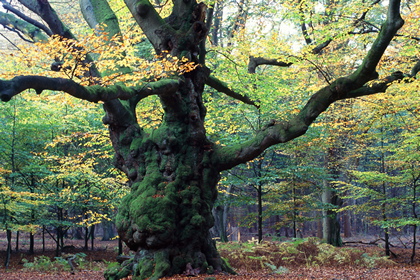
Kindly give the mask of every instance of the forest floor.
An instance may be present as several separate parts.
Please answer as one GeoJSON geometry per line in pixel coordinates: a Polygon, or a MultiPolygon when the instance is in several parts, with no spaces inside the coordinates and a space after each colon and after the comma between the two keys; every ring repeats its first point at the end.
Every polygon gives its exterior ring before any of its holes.
{"type": "MultiPolygon", "coordinates": [[[[188,277],[179,275],[164,279],[229,280],[227,279],[237,280],[288,279],[294,280],[315,279],[337,280],[358,279],[391,279],[395,280],[420,279],[420,255],[414,265],[410,264],[411,249],[401,246],[391,248],[398,258],[391,258],[392,262],[382,265],[369,268],[355,265],[341,266],[337,265],[333,262],[322,265],[285,265],[281,274],[275,274],[272,270],[253,267],[238,263],[231,263],[238,275],[227,275],[223,274],[211,275],[201,275],[197,277],[188,277]]],[[[53,243],[48,245],[45,252],[38,246],[34,255],[27,255],[28,245],[22,239],[19,252],[13,251],[9,269],[5,270],[3,266],[5,259],[5,241],[0,237],[0,280],[7,280],[89,280],[103,280],[103,273],[108,263],[115,262],[117,254],[117,241],[96,241],[94,250],[83,250],[83,241],[71,240],[66,241],[66,246],[73,246],[63,254],[74,254],[80,252],[85,254],[86,265],[82,268],[77,268],[74,274],[59,269],[51,269],[47,271],[37,270],[29,270],[23,266],[25,262],[33,262],[36,257],[47,256],[54,261],[55,254],[53,243]]],[[[350,247],[360,249],[367,253],[383,254],[383,248],[378,246],[355,243],[350,247]]],[[[221,249],[221,255],[225,258],[223,251],[221,249]]],[[[128,276],[127,280],[132,279],[128,276]]]]}

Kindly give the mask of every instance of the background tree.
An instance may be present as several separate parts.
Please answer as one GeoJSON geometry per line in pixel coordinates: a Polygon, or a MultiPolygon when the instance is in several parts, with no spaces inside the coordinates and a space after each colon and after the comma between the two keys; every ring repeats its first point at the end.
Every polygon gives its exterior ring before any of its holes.
{"type": "MultiPolygon", "coordinates": [[[[324,71],[318,71],[325,83],[315,91],[307,91],[310,97],[308,102],[280,120],[267,122],[258,132],[235,144],[227,146],[207,138],[205,125],[206,109],[202,94],[206,85],[254,107],[260,107],[265,95],[259,94],[250,97],[233,90],[210,73],[205,60],[206,51],[203,46],[208,30],[206,22],[206,4],[194,1],[175,0],[165,5],[154,5],[147,0],[126,0],[124,5],[118,1],[112,1],[113,7],[103,0],[81,1],[81,10],[86,21],[97,35],[85,34],[86,28],[70,29],[47,1],[35,1],[19,0],[21,4],[37,15],[39,19],[24,18],[28,24],[41,23],[36,27],[52,37],[46,44],[36,44],[37,58],[27,59],[30,49],[20,60],[26,64],[51,69],[56,72],[39,72],[37,76],[21,73],[4,73],[0,85],[0,98],[5,101],[27,89],[33,88],[39,95],[45,90],[63,91],[77,98],[93,102],[101,102],[105,111],[103,122],[107,125],[115,152],[115,165],[128,176],[131,192],[121,203],[117,219],[117,227],[120,235],[130,249],[136,252],[136,257],[124,263],[122,269],[107,272],[108,279],[122,278],[131,273],[142,279],[149,277],[156,278],[182,272],[191,265],[195,271],[205,272],[209,269],[230,271],[219,256],[208,232],[213,223],[211,212],[217,193],[216,187],[221,172],[258,157],[268,147],[294,139],[304,134],[317,117],[336,101],[383,92],[394,82],[416,75],[419,67],[414,67],[410,74],[399,72],[378,74],[377,67],[388,46],[404,23],[400,15],[400,0],[390,0],[386,12],[380,4],[373,4],[383,16],[382,27],[366,40],[371,49],[350,59],[355,67],[345,69],[335,78],[326,77],[324,71]],[[146,97],[157,96],[163,113],[159,126],[152,129],[141,128],[137,109],[146,97]],[[150,65],[138,58],[136,46],[145,40],[127,31],[136,30],[137,24],[160,59],[150,65]],[[127,19],[127,24],[119,24],[116,11],[122,20],[127,19]],[[137,23],[130,22],[127,7],[137,23]],[[45,51],[48,55],[41,57],[39,50],[45,51]]],[[[334,26],[350,26],[344,29],[331,28],[323,37],[328,41],[320,40],[322,49],[327,54],[335,50],[325,48],[336,38],[358,32],[363,26],[348,23],[363,21],[370,9],[361,9],[357,1],[358,12],[350,9],[348,16],[342,16],[345,11],[335,14],[345,21],[338,21],[334,26]]],[[[298,67],[307,64],[308,58],[297,59],[291,47],[289,55],[282,50],[275,58],[262,58],[263,51],[258,47],[259,57],[250,56],[255,67],[267,64],[298,67]]],[[[14,30],[34,40],[29,33],[15,24],[14,30]]],[[[253,82],[245,81],[247,95],[253,92],[253,82]]],[[[339,43],[334,47],[341,51],[352,51],[350,43],[345,49],[339,43]]],[[[313,45],[302,49],[302,54],[313,53],[313,45]]],[[[326,25],[319,19],[316,30],[321,31],[326,25]]],[[[410,71],[409,66],[405,65],[403,71],[410,71]]],[[[259,41],[246,39],[251,44],[259,41]]]]}
{"type": "MultiPolygon", "coordinates": [[[[359,213],[374,225],[380,227],[385,245],[385,251],[387,255],[392,254],[390,237],[397,231],[414,234],[418,220],[415,200],[418,174],[414,169],[419,169],[417,145],[418,137],[416,133],[419,124],[417,113],[413,113],[416,109],[418,101],[416,94],[411,96],[404,83],[397,85],[384,96],[376,96],[370,101],[375,101],[364,107],[359,107],[359,112],[363,111],[364,118],[359,120],[353,128],[354,136],[353,150],[348,152],[347,157],[357,157],[357,164],[350,166],[346,171],[349,181],[340,183],[343,185],[342,190],[348,192],[341,195],[345,198],[350,198],[354,201],[345,207],[359,213]],[[397,92],[404,92],[403,96],[395,94],[397,92]]],[[[412,244],[417,243],[413,234],[412,244]]]]}

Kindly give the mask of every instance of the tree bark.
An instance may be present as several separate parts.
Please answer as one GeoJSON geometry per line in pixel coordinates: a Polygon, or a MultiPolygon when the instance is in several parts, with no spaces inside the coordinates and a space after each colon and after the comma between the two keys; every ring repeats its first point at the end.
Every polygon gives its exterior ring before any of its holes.
{"type": "Polygon", "coordinates": [[[35,254],[34,253],[34,235],[31,231],[29,237],[30,244],[29,245],[29,252],[27,252],[31,255],[35,254]]]}
{"type": "Polygon", "coordinates": [[[45,225],[43,225],[42,236],[42,251],[44,254],[45,250],[45,225]]]}
{"type": "Polygon", "coordinates": [[[91,243],[91,249],[93,252],[94,248],[95,234],[95,227],[97,226],[93,225],[92,224],[90,233],[91,243]]]}
{"type": "Polygon", "coordinates": [[[257,196],[258,204],[257,202],[258,208],[258,242],[261,243],[263,239],[263,211],[262,198],[263,194],[262,187],[261,183],[258,183],[257,188],[257,196]]]}
{"type": "Polygon", "coordinates": [[[89,233],[89,227],[87,226],[85,226],[84,239],[84,250],[86,250],[87,252],[88,248],[88,241],[90,236],[89,233]]]}
{"type": "Polygon", "coordinates": [[[19,252],[19,241],[20,233],[18,230],[16,233],[15,251],[18,252],[19,252]]]}
{"type": "Polygon", "coordinates": [[[118,103],[106,103],[107,116],[105,120],[110,126],[111,139],[117,153],[117,165],[130,177],[131,193],[125,197],[118,212],[116,225],[120,236],[130,249],[137,252],[135,258],[125,268],[107,274],[107,279],[120,278],[129,270],[141,279],[149,277],[156,279],[163,276],[181,273],[186,270],[188,264],[202,273],[215,270],[222,271],[230,270],[223,263],[209,234],[209,230],[214,224],[211,212],[217,195],[216,185],[220,177],[219,173],[211,158],[213,144],[207,140],[204,127],[205,110],[202,103],[201,96],[208,73],[208,69],[200,68],[185,75],[185,81],[174,95],[160,95],[165,113],[162,125],[150,134],[146,134],[134,123],[134,119],[125,118],[125,123],[119,123],[122,118],[114,118],[114,112],[120,113],[118,103]]]}
{"type": "MultiPolygon", "coordinates": [[[[418,219],[417,210],[417,184],[420,177],[415,177],[417,178],[413,178],[413,182],[412,183],[413,187],[412,200],[412,216],[414,219],[418,219]]],[[[412,226],[413,230],[412,237],[413,235],[412,241],[413,245],[412,246],[412,253],[410,259],[411,264],[415,264],[414,263],[416,253],[417,237],[417,224],[415,224],[412,226]]]]}
{"type": "MultiPolygon", "coordinates": [[[[336,246],[342,246],[342,240],[340,234],[340,223],[338,218],[338,214],[333,210],[329,209],[323,210],[323,223],[322,221],[323,229],[323,239],[329,244],[336,246]]],[[[325,182],[324,191],[323,189],[322,199],[323,203],[335,205],[341,204],[338,202],[339,198],[330,188],[329,184],[325,182]]]]}
{"type": "Polygon", "coordinates": [[[6,256],[4,265],[6,269],[8,269],[10,262],[12,247],[12,231],[8,229],[7,228],[6,233],[7,243],[6,256]]]}
{"type": "Polygon", "coordinates": [[[346,237],[347,238],[352,236],[351,223],[351,219],[350,212],[347,210],[343,212],[343,229],[344,237],[346,237]]]}
{"type": "Polygon", "coordinates": [[[215,220],[215,224],[211,231],[212,231],[212,235],[214,239],[214,237],[218,237],[221,242],[227,242],[228,238],[226,232],[226,216],[227,206],[223,206],[219,205],[219,206],[213,208],[213,209],[212,213],[215,220]]]}
{"type": "MultiPolygon", "coordinates": [[[[326,208],[323,212],[323,237],[326,242],[334,246],[342,246],[342,241],[340,233],[341,229],[340,223],[339,216],[336,210],[342,206],[342,200],[338,195],[336,190],[329,180],[324,180],[324,183],[322,197],[322,202],[326,204],[326,208]]],[[[338,180],[341,175],[340,166],[341,155],[342,151],[338,144],[341,141],[333,140],[335,142],[332,146],[327,149],[326,162],[326,168],[330,175],[333,180],[338,180]]]]}

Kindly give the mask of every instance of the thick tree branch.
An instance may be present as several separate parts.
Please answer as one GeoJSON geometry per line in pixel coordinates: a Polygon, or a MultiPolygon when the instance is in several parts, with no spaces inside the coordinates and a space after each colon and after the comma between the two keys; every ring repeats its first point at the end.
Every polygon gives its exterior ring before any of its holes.
{"type": "Polygon", "coordinates": [[[152,95],[166,94],[170,92],[175,92],[178,88],[178,80],[162,80],[144,85],[133,87],[127,87],[123,85],[116,85],[104,87],[98,85],[86,87],[80,85],[72,80],[60,78],[53,78],[38,76],[18,76],[10,80],[0,80],[0,100],[7,102],[14,96],[28,89],[34,89],[38,95],[45,90],[63,91],[77,98],[92,102],[107,101],[116,99],[127,100],[131,98],[139,99],[152,95]]]}
{"type": "MultiPolygon", "coordinates": [[[[48,0],[19,0],[19,2],[42,18],[46,22],[50,29],[52,33],[68,39],[72,39],[77,40],[77,39],[71,32],[69,28],[63,23],[49,3],[48,0]]],[[[94,77],[100,77],[101,75],[95,65],[92,63],[87,74],[94,77]]],[[[85,62],[88,63],[93,62],[92,57],[88,54],[85,62]]],[[[56,61],[57,63],[61,63],[61,61],[56,61]]],[[[52,69],[55,67],[52,64],[52,69]]]]}
{"type": "Polygon", "coordinates": [[[398,30],[403,25],[403,21],[399,13],[400,0],[390,0],[387,18],[377,38],[359,68],[351,76],[339,78],[329,85],[321,89],[313,95],[299,113],[287,122],[281,123],[272,122],[264,129],[257,133],[254,138],[235,146],[225,147],[215,147],[214,160],[221,170],[229,169],[237,165],[253,159],[262,153],[266,148],[279,143],[284,143],[303,135],[318,116],[323,112],[333,103],[338,100],[374,94],[385,91],[390,85],[394,81],[402,79],[405,76],[399,72],[366,86],[367,82],[377,78],[376,67],[383,54],[398,30]]]}
{"type": "MultiPolygon", "coordinates": [[[[193,8],[193,7],[196,3],[195,1],[175,0],[173,0],[173,7],[171,15],[167,20],[176,30],[182,29],[182,25],[188,24],[188,21],[198,21],[201,16],[201,11],[200,9],[197,10],[197,14],[192,19],[192,14],[191,12],[193,8]]],[[[205,21],[205,16],[200,20],[203,22],[205,21]]],[[[205,9],[202,11],[205,12],[205,9]]]]}
{"type": "MultiPolygon", "coordinates": [[[[248,64],[248,73],[256,73],[256,68],[261,65],[270,65],[282,67],[288,67],[294,64],[292,63],[294,62],[287,62],[277,59],[269,59],[262,57],[258,57],[250,56],[248,64]]],[[[332,39],[329,39],[324,42],[314,47],[311,52],[314,54],[318,54],[332,42],[332,39]]]]}
{"type": "Polygon", "coordinates": [[[42,41],[46,41],[48,38],[40,29],[29,23],[25,21],[19,19],[12,14],[8,13],[0,12],[0,25],[2,25],[15,32],[19,32],[22,37],[32,38],[31,39],[36,42],[42,41]]]}
{"type": "MultiPolygon", "coordinates": [[[[251,56],[249,61],[248,68],[248,73],[255,73],[257,67],[261,65],[272,65],[276,66],[287,67],[293,64],[293,63],[283,61],[275,59],[268,59],[261,57],[253,57],[251,56]]],[[[333,38],[330,38],[318,44],[319,45],[314,46],[311,52],[313,54],[320,54],[322,50],[326,48],[333,40],[333,38]]],[[[301,26],[302,34],[304,38],[307,45],[313,44],[313,40],[311,39],[307,30],[304,18],[301,15],[301,26]]],[[[364,20],[368,12],[374,6],[380,2],[379,0],[375,0],[369,7],[369,8],[365,10],[359,18],[354,21],[353,26],[358,26],[360,22],[364,20]]],[[[362,34],[370,32],[378,32],[372,30],[372,28],[368,30],[356,32],[352,31],[348,32],[348,34],[362,34]]],[[[303,13],[301,5],[299,9],[302,15],[303,13]]],[[[302,5],[302,3],[299,4],[302,5]]]]}
{"type": "Polygon", "coordinates": [[[301,111],[288,122],[277,122],[273,121],[256,134],[254,138],[234,146],[216,148],[214,156],[220,171],[229,169],[237,165],[253,159],[258,156],[269,147],[281,143],[285,143],[294,139],[304,134],[317,117],[329,107],[333,103],[338,100],[370,95],[386,91],[393,81],[403,80],[404,76],[401,72],[397,72],[392,75],[381,80],[378,80],[373,83],[348,92],[344,95],[338,90],[342,87],[346,87],[350,80],[343,78],[337,80],[332,84],[321,89],[313,95],[301,111]]]}
{"type": "Polygon", "coordinates": [[[418,60],[414,67],[412,69],[410,75],[413,77],[415,77],[420,70],[420,60],[418,60]]]}
{"type": "Polygon", "coordinates": [[[257,108],[259,108],[259,105],[258,105],[247,96],[246,95],[242,95],[230,89],[226,84],[215,77],[213,76],[209,76],[206,82],[207,85],[217,90],[218,91],[223,93],[233,98],[241,101],[247,104],[255,106],[257,108]]]}
{"type": "Polygon", "coordinates": [[[261,65],[271,65],[283,67],[287,67],[293,64],[294,63],[289,62],[285,62],[275,59],[267,59],[262,57],[258,57],[250,56],[248,66],[248,73],[255,73],[257,67],[261,65]]]}
{"type": "MultiPolygon", "coordinates": [[[[21,12],[10,5],[5,1],[4,0],[0,0],[2,4],[3,8],[11,12],[20,18],[24,21],[34,26],[38,30],[43,30],[49,37],[53,34],[51,30],[43,24],[27,16],[21,12]]],[[[36,29],[34,28],[29,28],[29,26],[25,26],[25,30],[30,29],[36,29]]],[[[21,26],[24,24],[20,23],[19,25],[21,26]]],[[[6,14],[3,16],[7,16],[6,14]]],[[[22,31],[22,32],[26,34],[26,33],[22,31]]]]}
{"type": "Polygon", "coordinates": [[[48,25],[53,34],[56,34],[66,38],[73,39],[75,38],[69,29],[68,29],[60,19],[55,11],[51,6],[47,0],[38,1],[30,0],[19,0],[19,2],[42,18],[48,25]]]}
{"type": "MultiPolygon", "coordinates": [[[[207,51],[206,50],[206,40],[202,40],[200,43],[199,48],[199,62],[201,65],[205,65],[207,51]]],[[[206,16],[206,23],[205,21],[207,31],[209,31],[210,30],[212,25],[213,25],[214,5],[217,5],[215,4],[214,4],[207,9],[206,16]]]]}
{"type": "MultiPolygon", "coordinates": [[[[122,42],[123,40],[121,35],[121,31],[118,20],[114,12],[109,5],[107,1],[99,0],[80,0],[79,2],[82,13],[84,18],[89,25],[93,29],[98,28],[98,25],[100,25],[102,30],[107,33],[108,40],[103,43],[108,44],[112,44],[115,42],[110,39],[117,35],[118,41],[122,42]]],[[[119,66],[114,70],[103,73],[107,75],[113,73],[128,73],[132,70],[128,67],[123,67],[119,66]]],[[[87,60],[91,61],[90,56],[87,60]]]]}
{"type": "Polygon", "coordinates": [[[80,0],[79,3],[83,16],[86,21],[92,29],[96,29],[100,23],[104,26],[101,26],[106,33],[107,31],[108,38],[110,38],[117,34],[121,34],[119,23],[117,18],[115,14],[109,5],[107,1],[99,0],[80,0]]]}
{"type": "Polygon", "coordinates": [[[171,48],[170,37],[175,34],[175,30],[173,29],[162,19],[153,6],[148,0],[124,0],[124,1],[137,22],[155,49],[158,53],[162,50],[170,50],[171,48]]]}
{"type": "Polygon", "coordinates": [[[399,29],[403,26],[404,22],[400,14],[400,0],[390,0],[388,8],[387,18],[371,48],[361,64],[358,68],[349,78],[355,82],[357,87],[361,86],[370,80],[372,80],[375,75],[376,71],[376,67],[381,59],[383,54],[390,43],[396,34],[399,29]]]}

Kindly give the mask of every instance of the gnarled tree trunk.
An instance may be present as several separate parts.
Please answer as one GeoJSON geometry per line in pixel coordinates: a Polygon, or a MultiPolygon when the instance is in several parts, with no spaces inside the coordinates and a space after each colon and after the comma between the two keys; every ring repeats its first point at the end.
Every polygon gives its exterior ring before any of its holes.
{"type": "Polygon", "coordinates": [[[123,107],[119,101],[106,103],[105,108],[107,112],[104,122],[109,124],[112,141],[117,153],[117,166],[126,172],[130,180],[131,192],[123,201],[117,217],[117,228],[120,236],[130,249],[137,252],[135,258],[127,263],[123,270],[111,272],[107,276],[110,280],[118,274],[118,279],[130,270],[141,278],[150,277],[156,278],[167,275],[182,273],[190,266],[195,270],[186,272],[191,274],[216,270],[226,270],[216,250],[215,245],[209,234],[209,230],[213,225],[212,208],[217,195],[216,185],[220,177],[217,167],[212,160],[213,144],[207,140],[204,127],[205,110],[201,100],[201,95],[209,72],[204,66],[186,74],[177,92],[168,96],[160,95],[165,113],[163,122],[152,134],[146,134],[135,122],[134,112],[123,111],[123,107]],[[120,114],[126,112],[126,116],[120,114]]]}

